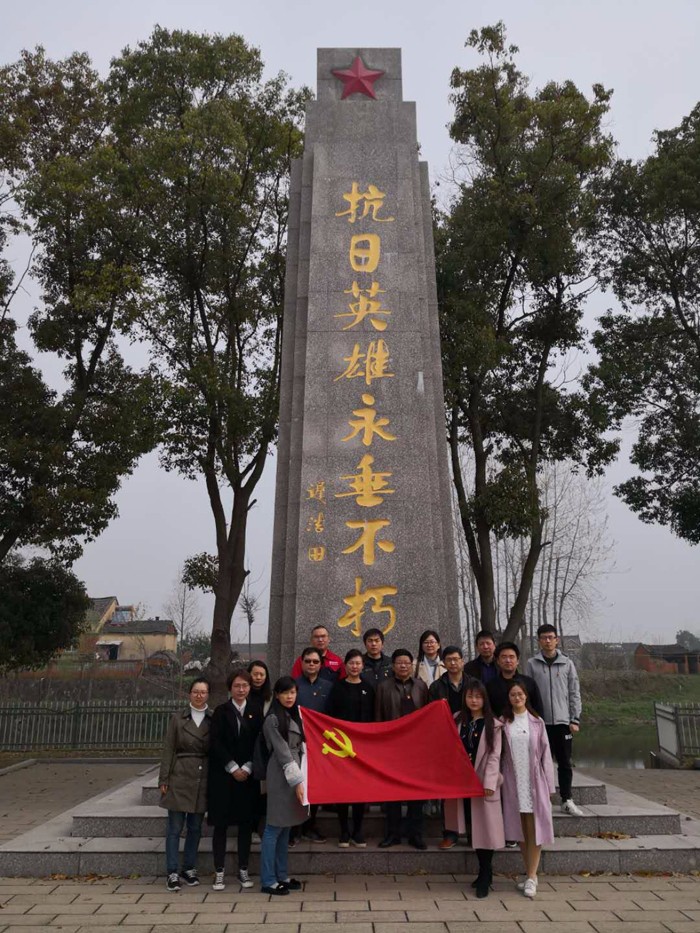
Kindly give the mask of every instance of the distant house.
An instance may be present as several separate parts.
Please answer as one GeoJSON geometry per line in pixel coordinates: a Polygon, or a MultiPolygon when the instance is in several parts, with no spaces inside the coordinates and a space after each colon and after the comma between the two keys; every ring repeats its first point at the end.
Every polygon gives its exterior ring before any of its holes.
{"type": "Polygon", "coordinates": [[[86,630],[80,637],[79,652],[97,660],[110,661],[144,661],[158,652],[175,653],[177,646],[177,631],[173,621],[159,618],[142,620],[135,619],[136,611],[134,605],[121,605],[115,596],[93,599],[86,615],[86,630]]]}
{"type": "Polygon", "coordinates": [[[636,669],[652,673],[695,674],[700,673],[700,652],[690,650],[681,645],[650,645],[638,643],[634,653],[634,664],[636,669]]]}
{"type": "Polygon", "coordinates": [[[122,623],[118,622],[111,622],[104,626],[94,641],[95,653],[105,660],[146,660],[156,653],[165,652],[175,653],[177,646],[177,629],[171,620],[156,619],[136,620],[122,623]]]}

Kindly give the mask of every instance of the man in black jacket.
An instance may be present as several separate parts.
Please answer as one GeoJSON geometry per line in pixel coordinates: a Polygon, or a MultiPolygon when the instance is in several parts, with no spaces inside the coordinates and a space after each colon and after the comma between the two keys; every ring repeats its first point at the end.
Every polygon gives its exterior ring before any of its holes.
{"type": "Polygon", "coordinates": [[[477,635],[475,641],[477,656],[464,666],[464,673],[466,677],[471,677],[481,680],[486,686],[499,675],[495,659],[496,642],[493,633],[487,630],[480,630],[477,635]]]}
{"type": "Polygon", "coordinates": [[[392,666],[391,659],[383,654],[384,635],[379,628],[371,628],[364,633],[363,638],[366,652],[363,656],[363,663],[362,680],[369,684],[375,691],[382,682],[392,676],[392,666]]]}
{"type": "Polygon", "coordinates": [[[441,699],[447,700],[453,715],[461,711],[464,685],[464,663],[461,648],[454,646],[447,646],[442,653],[442,660],[448,670],[429,686],[429,698],[431,702],[441,699]]]}
{"type": "Polygon", "coordinates": [[[518,671],[518,665],[520,654],[518,646],[512,642],[502,642],[495,648],[495,656],[498,669],[498,676],[487,685],[487,691],[494,716],[500,717],[505,710],[508,702],[508,691],[514,682],[522,684],[527,691],[530,704],[539,715],[543,718],[543,707],[539,691],[535,682],[532,678],[518,671]]]}
{"type": "MultiPolygon", "coordinates": [[[[433,682],[429,689],[429,697],[431,702],[443,699],[448,701],[453,716],[461,711],[465,684],[463,655],[461,649],[455,646],[447,646],[442,653],[442,658],[447,670],[439,679],[433,682]]],[[[442,801],[441,808],[443,819],[443,839],[439,845],[440,849],[447,849],[456,846],[458,841],[458,833],[445,827],[444,822],[444,801],[442,801]]]]}

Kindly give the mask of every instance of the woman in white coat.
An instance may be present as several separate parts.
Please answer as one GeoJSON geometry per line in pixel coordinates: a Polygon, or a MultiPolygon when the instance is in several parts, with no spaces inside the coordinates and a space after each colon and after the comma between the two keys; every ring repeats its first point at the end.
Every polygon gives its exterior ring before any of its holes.
{"type": "Polygon", "coordinates": [[[526,897],[534,898],[537,890],[537,877],[542,845],[552,843],[554,836],[550,796],[555,790],[553,764],[544,722],[530,706],[527,689],[522,682],[515,680],[508,692],[508,705],[504,714],[504,750],[502,766],[503,776],[502,794],[504,825],[507,838],[519,841],[527,877],[519,885],[526,897]]]}

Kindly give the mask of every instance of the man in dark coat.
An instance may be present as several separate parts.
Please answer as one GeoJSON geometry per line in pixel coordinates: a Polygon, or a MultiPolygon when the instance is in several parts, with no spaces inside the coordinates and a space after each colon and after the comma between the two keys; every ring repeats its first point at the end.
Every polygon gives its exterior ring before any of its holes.
{"type": "Polygon", "coordinates": [[[443,675],[431,684],[429,691],[429,698],[431,702],[441,699],[447,700],[453,715],[460,712],[462,708],[462,698],[465,684],[463,654],[460,648],[456,646],[447,646],[442,653],[442,659],[447,669],[443,675]]]}
{"type": "MultiPolygon", "coordinates": [[[[392,676],[379,684],[376,695],[375,713],[377,721],[391,721],[402,717],[426,705],[428,701],[428,688],[422,680],[412,676],[413,666],[413,655],[406,649],[396,649],[392,655],[392,676]]],[[[423,838],[423,801],[412,800],[407,802],[407,832],[409,844],[418,849],[423,850],[428,848],[423,838]]],[[[386,835],[378,847],[385,848],[401,844],[401,801],[386,803],[386,835]]]]}
{"type": "MultiPolygon", "coordinates": [[[[302,670],[302,674],[294,679],[297,685],[297,702],[301,708],[307,708],[325,714],[334,681],[322,675],[322,657],[320,651],[314,647],[309,647],[304,649],[300,657],[302,670]]],[[[318,808],[317,803],[310,806],[310,817],[300,826],[293,826],[290,832],[290,845],[294,848],[300,836],[309,841],[317,843],[325,843],[326,839],[318,829],[316,819],[318,808]]]]}
{"type": "Polygon", "coordinates": [[[466,677],[480,679],[485,686],[498,677],[498,669],[495,659],[496,642],[493,633],[487,630],[480,630],[477,635],[475,641],[477,656],[464,666],[464,673],[466,677]]]}
{"type": "Polygon", "coordinates": [[[381,682],[392,676],[392,668],[391,659],[383,653],[384,635],[379,628],[371,628],[364,633],[363,638],[366,651],[363,657],[363,663],[362,680],[369,684],[375,691],[381,682]]]}
{"type": "Polygon", "coordinates": [[[520,654],[518,646],[512,642],[500,642],[495,651],[496,662],[499,670],[497,677],[487,684],[487,691],[494,716],[500,717],[505,710],[508,703],[508,691],[514,682],[520,682],[527,691],[530,705],[543,718],[543,706],[539,691],[535,682],[532,678],[518,671],[518,665],[520,654]]]}
{"type": "Polygon", "coordinates": [[[231,699],[215,709],[211,725],[210,760],[208,790],[208,823],[214,826],[213,849],[215,872],[214,890],[224,890],[224,869],[228,826],[238,824],[238,879],[241,886],[247,888],[254,886],[247,872],[253,832],[260,812],[260,785],[252,776],[252,764],[255,742],[262,727],[263,718],[260,706],[247,703],[251,682],[250,674],[244,668],[233,672],[227,681],[231,699]]]}

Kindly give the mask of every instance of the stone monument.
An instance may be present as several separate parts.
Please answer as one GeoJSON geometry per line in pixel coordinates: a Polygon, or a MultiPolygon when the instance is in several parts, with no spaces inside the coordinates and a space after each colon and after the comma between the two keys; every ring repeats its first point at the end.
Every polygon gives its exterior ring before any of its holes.
{"type": "Polygon", "coordinates": [[[342,656],[349,647],[363,648],[361,635],[374,626],[386,633],[386,651],[402,646],[416,654],[420,632],[429,627],[439,631],[443,645],[461,642],[446,441],[428,171],[418,158],[415,105],[402,99],[400,49],[319,49],[317,99],[307,106],[304,154],[292,171],[284,320],[280,424],[270,600],[269,659],[273,672],[288,672],[294,657],[308,644],[311,627],[322,622],[329,629],[333,650],[342,656]]]}

